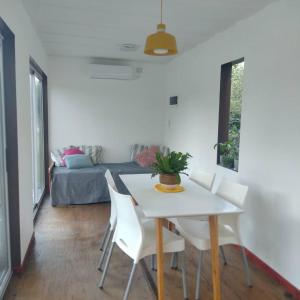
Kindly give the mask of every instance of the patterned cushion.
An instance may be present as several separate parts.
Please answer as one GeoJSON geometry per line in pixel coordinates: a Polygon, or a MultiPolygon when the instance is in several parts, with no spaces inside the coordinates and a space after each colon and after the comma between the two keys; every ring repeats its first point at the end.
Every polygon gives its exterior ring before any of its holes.
{"type": "Polygon", "coordinates": [[[168,147],[164,146],[159,146],[160,150],[161,153],[163,153],[161,154],[165,156],[166,155],[170,153],[170,149],[168,147]]]}
{"type": "Polygon", "coordinates": [[[156,153],[159,152],[159,147],[157,146],[152,146],[148,148],[143,150],[142,152],[136,155],[135,160],[140,166],[145,167],[149,167],[153,165],[153,164],[156,160],[156,153]]]}
{"type": "Polygon", "coordinates": [[[77,146],[78,147],[74,146],[70,145],[72,146],[65,147],[51,151],[51,159],[56,164],[54,165],[59,167],[64,166],[62,159],[64,154],[65,150],[74,148],[78,148],[86,154],[90,156],[93,163],[94,164],[98,164],[102,163],[101,156],[102,152],[102,148],[100,145],[90,146],[85,145],[77,146]]]}
{"type": "Polygon", "coordinates": [[[170,151],[169,148],[164,146],[150,145],[134,144],[131,148],[130,160],[133,161],[134,161],[136,156],[141,153],[144,149],[148,149],[150,147],[154,146],[159,147],[160,151],[163,155],[165,155],[169,154],[170,151]]]}
{"type": "Polygon", "coordinates": [[[94,164],[98,164],[102,163],[101,155],[102,153],[102,147],[99,145],[90,146],[86,145],[83,145],[79,146],[80,151],[81,150],[86,154],[90,156],[93,163],[94,164]]]}
{"type": "Polygon", "coordinates": [[[64,152],[64,151],[70,149],[75,148],[77,147],[72,146],[69,146],[58,149],[55,149],[50,153],[52,161],[56,164],[54,165],[59,167],[64,166],[63,158],[64,152]]]}

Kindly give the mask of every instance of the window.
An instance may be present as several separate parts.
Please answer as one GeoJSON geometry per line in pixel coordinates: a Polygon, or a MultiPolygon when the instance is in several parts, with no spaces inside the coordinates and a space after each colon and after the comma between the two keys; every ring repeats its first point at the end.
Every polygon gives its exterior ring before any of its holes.
{"type": "Polygon", "coordinates": [[[30,75],[30,83],[31,105],[32,111],[31,115],[32,123],[32,146],[33,168],[33,208],[36,208],[38,206],[39,202],[43,196],[45,189],[45,161],[44,138],[44,124],[43,101],[43,87],[42,76],[35,69],[31,68],[30,75]]]}
{"type": "Polygon", "coordinates": [[[224,167],[238,171],[240,135],[241,113],[243,87],[244,65],[244,60],[242,57],[241,59],[222,65],[221,70],[220,95],[219,114],[218,146],[217,159],[218,164],[224,167]]]}

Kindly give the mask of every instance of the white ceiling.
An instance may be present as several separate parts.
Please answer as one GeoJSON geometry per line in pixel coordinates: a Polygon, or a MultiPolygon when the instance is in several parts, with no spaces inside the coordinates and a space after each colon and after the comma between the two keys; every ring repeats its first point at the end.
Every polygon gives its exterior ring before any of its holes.
{"type": "MultiPolygon", "coordinates": [[[[144,56],[143,49],[146,36],[155,31],[160,15],[160,0],[23,0],[24,5],[30,16],[49,55],[114,58],[151,61],[165,61],[170,58],[162,58],[144,56]],[[136,43],[140,48],[134,52],[121,52],[118,46],[121,43],[136,43]]],[[[167,25],[167,31],[176,35],[179,54],[206,40],[229,27],[237,22],[254,14],[275,0],[164,0],[164,20],[167,25]]]]}

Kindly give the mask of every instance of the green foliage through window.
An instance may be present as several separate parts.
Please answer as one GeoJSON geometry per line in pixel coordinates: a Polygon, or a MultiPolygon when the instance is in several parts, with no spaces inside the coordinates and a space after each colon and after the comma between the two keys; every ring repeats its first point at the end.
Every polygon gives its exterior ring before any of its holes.
{"type": "Polygon", "coordinates": [[[232,65],[231,85],[230,108],[229,122],[228,131],[228,140],[232,145],[232,152],[234,159],[239,160],[239,149],[240,135],[241,113],[243,86],[244,66],[244,62],[243,62],[232,65]]]}

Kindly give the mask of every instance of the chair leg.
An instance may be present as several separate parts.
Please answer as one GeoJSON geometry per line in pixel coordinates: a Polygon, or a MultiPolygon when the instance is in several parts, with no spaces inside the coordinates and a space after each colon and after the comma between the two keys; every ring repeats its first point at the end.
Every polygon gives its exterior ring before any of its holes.
{"type": "Polygon", "coordinates": [[[100,244],[100,251],[102,251],[104,246],[109,232],[110,227],[110,223],[109,221],[106,227],[106,229],[104,235],[100,244]]]}
{"type": "Polygon", "coordinates": [[[242,246],[241,246],[243,262],[245,271],[246,277],[247,286],[249,287],[253,287],[250,273],[248,261],[245,250],[246,249],[242,246]]]}
{"type": "Polygon", "coordinates": [[[123,300],[127,300],[128,298],[128,294],[129,296],[130,289],[134,275],[136,269],[137,263],[133,263],[132,269],[129,277],[128,283],[126,288],[125,293],[123,297],[123,300]]]}
{"type": "Polygon", "coordinates": [[[203,251],[199,251],[199,256],[197,272],[196,279],[196,284],[195,299],[198,300],[200,299],[200,293],[201,277],[201,268],[203,255],[203,251]]]}
{"type": "Polygon", "coordinates": [[[111,230],[110,230],[107,238],[104,245],[102,253],[99,260],[98,266],[98,270],[101,271],[102,269],[102,264],[103,264],[106,253],[109,246],[113,231],[111,230]]]}
{"type": "Polygon", "coordinates": [[[172,269],[176,270],[178,267],[178,253],[174,252],[172,255],[171,262],[171,269],[172,269]]]}
{"type": "MultiPolygon", "coordinates": [[[[172,252],[171,265],[171,267],[170,265],[171,269],[172,269],[176,270],[178,267],[178,253],[174,252],[173,254],[172,252]]],[[[179,235],[180,235],[180,232],[174,227],[172,231],[176,234],[179,235]]]]}
{"type": "Polygon", "coordinates": [[[151,267],[152,271],[157,271],[156,268],[156,256],[155,255],[151,255],[151,267]]]}
{"type": "Polygon", "coordinates": [[[109,265],[113,250],[115,244],[116,243],[112,242],[110,247],[108,255],[104,268],[102,276],[98,286],[101,289],[103,289],[104,282],[107,272],[109,265]]]}
{"type": "Polygon", "coordinates": [[[187,300],[188,298],[187,280],[186,273],[186,268],[185,255],[183,251],[180,255],[181,268],[182,272],[182,278],[183,288],[184,300],[187,300]]]}
{"type": "Polygon", "coordinates": [[[221,255],[223,259],[224,265],[227,265],[227,261],[224,250],[223,246],[220,246],[220,249],[221,255]]]}

